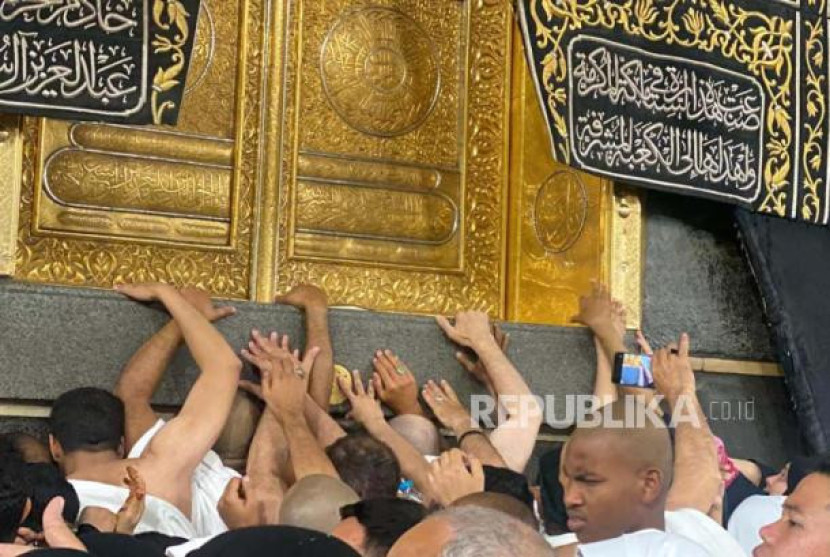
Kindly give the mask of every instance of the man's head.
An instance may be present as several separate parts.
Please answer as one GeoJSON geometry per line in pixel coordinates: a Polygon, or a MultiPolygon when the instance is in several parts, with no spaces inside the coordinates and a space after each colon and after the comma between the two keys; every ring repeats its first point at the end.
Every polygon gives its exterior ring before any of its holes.
{"type": "Polygon", "coordinates": [[[81,388],[64,393],[55,401],[49,419],[50,441],[50,450],[55,461],[60,463],[65,455],[78,451],[95,452],[114,451],[123,457],[123,436],[125,421],[123,402],[107,391],[95,388],[81,388]]]}
{"type": "Polygon", "coordinates": [[[549,557],[554,555],[553,550],[540,534],[517,520],[500,512],[478,507],[467,506],[463,507],[453,507],[431,516],[410,530],[399,539],[388,553],[389,557],[549,557]]]}
{"type": "Polygon", "coordinates": [[[442,441],[440,433],[434,423],[426,417],[409,414],[403,414],[395,417],[389,421],[389,425],[399,434],[403,437],[422,454],[426,456],[436,456],[442,454],[442,441]]]}
{"type": "Polygon", "coordinates": [[[293,485],[285,495],[280,510],[279,524],[304,528],[315,530],[329,534],[341,522],[340,509],[344,506],[358,502],[360,498],[350,487],[340,480],[325,475],[315,475],[305,477],[293,485]]]}
{"type": "Polygon", "coordinates": [[[361,499],[387,498],[396,496],[401,476],[400,466],[393,452],[384,444],[364,432],[345,436],[328,447],[326,451],[342,480],[358,493],[361,499]]]}
{"type": "Polygon", "coordinates": [[[538,531],[539,523],[532,509],[514,497],[502,493],[482,492],[478,492],[463,497],[453,502],[451,506],[454,507],[471,506],[485,508],[501,512],[514,518],[534,529],[538,531]]]}
{"type": "Polygon", "coordinates": [[[817,466],[816,471],[804,478],[785,502],[781,519],[760,529],[760,533],[763,543],[754,550],[753,557],[779,557],[783,556],[816,557],[830,555],[830,459],[823,459],[817,466]]]}
{"type": "Polygon", "coordinates": [[[340,512],[343,520],[334,530],[332,534],[350,545],[364,557],[384,557],[397,540],[405,533],[425,518],[427,513],[423,506],[413,501],[395,498],[387,498],[362,501],[342,508],[340,512]]]}
{"type": "MultiPolygon", "coordinates": [[[[576,533],[581,543],[597,542],[647,528],[658,528],[662,526],[666,498],[672,477],[672,453],[668,431],[646,419],[643,427],[624,427],[621,422],[628,423],[624,401],[619,401],[608,406],[599,426],[591,428],[578,428],[564,448],[560,473],[570,530],[576,533]]],[[[643,408],[632,408],[628,411],[641,411],[643,408]]]]}
{"type": "Polygon", "coordinates": [[[10,453],[15,454],[21,458],[25,463],[51,463],[52,459],[47,445],[35,437],[22,432],[20,433],[10,433],[0,437],[0,454],[10,453]]]}

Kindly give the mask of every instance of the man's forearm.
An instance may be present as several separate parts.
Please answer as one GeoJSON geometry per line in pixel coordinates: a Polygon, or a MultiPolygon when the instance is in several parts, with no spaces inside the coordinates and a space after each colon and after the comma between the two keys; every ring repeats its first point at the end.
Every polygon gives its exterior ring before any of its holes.
{"type": "Polygon", "coordinates": [[[618,394],[612,379],[612,372],[613,360],[609,360],[603,344],[599,338],[595,336],[594,341],[596,350],[597,364],[594,391],[594,396],[598,397],[602,401],[603,405],[616,401],[618,394]]]}
{"type": "Polygon", "coordinates": [[[238,380],[238,373],[241,369],[241,362],[223,336],[203,315],[172,288],[166,288],[160,295],[160,299],[174,319],[180,330],[193,358],[203,374],[212,373],[228,374],[229,370],[236,370],[236,376],[234,383],[238,380]]]}
{"type": "Polygon", "coordinates": [[[156,390],[171,360],[182,340],[182,336],[179,328],[175,321],[170,321],[142,345],[129,361],[122,372],[113,392],[122,400],[128,399],[149,402],[156,390]]]}
{"type": "Polygon", "coordinates": [[[423,455],[401,436],[383,419],[377,419],[363,424],[372,437],[388,446],[395,455],[400,464],[403,475],[414,482],[416,488],[423,494],[431,498],[431,485],[429,481],[429,465],[423,455]]]}
{"type": "Polygon", "coordinates": [[[675,433],[675,453],[674,476],[667,503],[667,509],[694,508],[707,514],[718,495],[722,479],[720,473],[716,448],[707,420],[694,392],[676,397],[666,397],[672,412],[672,417],[676,424],[675,433]]]}
{"type": "Polygon", "coordinates": [[[319,347],[320,351],[313,365],[309,386],[309,394],[322,410],[328,412],[334,375],[333,362],[333,351],[328,323],[328,308],[324,306],[313,306],[305,308],[306,330],[306,346],[311,347],[319,347]]]}
{"type": "Polygon", "coordinates": [[[508,468],[508,465],[500,452],[499,452],[485,433],[481,432],[465,436],[459,446],[465,453],[475,457],[485,465],[502,468],[508,468]]]}
{"type": "Polygon", "coordinates": [[[336,469],[315,438],[302,414],[291,414],[282,419],[282,424],[288,444],[291,462],[295,477],[297,481],[311,475],[324,475],[339,478],[336,469]]]}
{"type": "Polygon", "coordinates": [[[346,433],[338,423],[312,399],[310,395],[307,395],[304,407],[304,412],[306,421],[321,447],[325,448],[337,441],[339,439],[346,436],[346,433]]]}
{"type": "Polygon", "coordinates": [[[285,478],[281,473],[289,466],[289,452],[286,439],[281,425],[272,412],[266,408],[262,413],[248,452],[246,468],[247,475],[254,481],[267,482],[276,478],[285,478]]]}

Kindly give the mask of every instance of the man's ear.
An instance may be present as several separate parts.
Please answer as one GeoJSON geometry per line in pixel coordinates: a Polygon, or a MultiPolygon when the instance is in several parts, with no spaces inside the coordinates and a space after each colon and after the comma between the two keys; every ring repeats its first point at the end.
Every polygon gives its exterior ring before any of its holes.
{"type": "Polygon", "coordinates": [[[663,484],[664,480],[662,472],[654,467],[643,471],[641,478],[643,491],[642,494],[644,503],[649,504],[657,502],[665,490],[663,484]]]}
{"type": "Polygon", "coordinates": [[[62,447],[55,437],[50,433],[48,438],[49,446],[49,450],[54,461],[59,464],[62,461],[64,454],[62,447]]]}

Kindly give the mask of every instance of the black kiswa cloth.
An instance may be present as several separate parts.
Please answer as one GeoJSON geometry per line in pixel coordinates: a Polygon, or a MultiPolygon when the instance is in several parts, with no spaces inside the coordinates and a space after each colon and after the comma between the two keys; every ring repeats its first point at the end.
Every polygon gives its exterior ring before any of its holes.
{"type": "Polygon", "coordinates": [[[317,531],[287,526],[267,526],[230,531],[217,537],[201,548],[191,553],[187,557],[359,557],[359,554],[346,544],[338,539],[317,531]]]}
{"type": "Polygon", "coordinates": [[[812,452],[827,452],[830,448],[830,333],[830,230],[753,214],[737,209],[736,214],[742,242],[755,277],[759,285],[768,321],[773,333],[774,345],[787,383],[802,435],[812,452]]]}

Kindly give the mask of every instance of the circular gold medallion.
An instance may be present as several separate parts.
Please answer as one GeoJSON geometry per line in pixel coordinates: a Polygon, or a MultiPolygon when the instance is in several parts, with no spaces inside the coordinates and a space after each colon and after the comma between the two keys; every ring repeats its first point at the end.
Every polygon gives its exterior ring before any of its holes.
{"type": "Polygon", "coordinates": [[[575,172],[566,170],[552,173],[538,190],[533,208],[533,222],[537,238],[546,251],[553,254],[567,252],[581,237],[585,224],[588,210],[587,193],[581,179],[575,172]]]}
{"type": "Polygon", "coordinates": [[[418,128],[433,110],[440,90],[440,75],[437,56],[431,39],[427,33],[416,21],[397,9],[381,7],[369,7],[345,13],[335,24],[326,37],[321,51],[321,70],[323,86],[327,98],[340,117],[353,128],[370,135],[385,137],[401,135],[418,128]]]}

